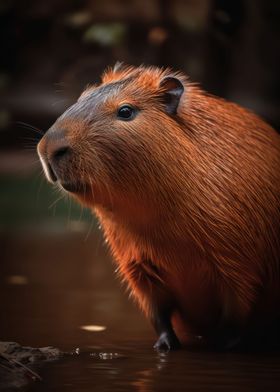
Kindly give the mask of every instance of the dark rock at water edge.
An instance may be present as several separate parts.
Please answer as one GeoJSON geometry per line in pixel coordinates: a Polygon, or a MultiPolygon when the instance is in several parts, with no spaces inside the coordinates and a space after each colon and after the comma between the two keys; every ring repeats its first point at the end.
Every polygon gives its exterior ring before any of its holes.
{"type": "Polygon", "coordinates": [[[23,388],[33,381],[41,379],[39,375],[35,372],[34,368],[45,362],[59,359],[63,354],[59,349],[52,347],[34,348],[32,347],[22,346],[14,342],[0,342],[0,391],[10,391],[23,388]]]}

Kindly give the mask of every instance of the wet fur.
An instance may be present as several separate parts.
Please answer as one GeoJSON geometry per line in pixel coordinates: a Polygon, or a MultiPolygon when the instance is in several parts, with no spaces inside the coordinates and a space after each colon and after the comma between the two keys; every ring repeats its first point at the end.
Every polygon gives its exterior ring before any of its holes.
{"type": "Polygon", "coordinates": [[[61,175],[70,182],[80,181],[82,190],[74,196],[83,203],[91,207],[99,219],[118,267],[118,272],[145,313],[154,322],[156,310],[163,307],[172,320],[173,327],[182,341],[193,335],[202,335],[210,341],[234,337],[270,325],[279,314],[280,280],[279,276],[280,230],[280,137],[274,130],[257,116],[237,105],[209,95],[187,80],[184,75],[152,67],[125,67],[119,66],[104,73],[101,85],[91,87],[84,92],[78,102],[56,121],[55,127],[67,129],[66,136],[76,151],[70,164],[61,169],[61,175]],[[170,75],[179,79],[184,84],[184,93],[181,98],[176,116],[167,114],[164,105],[164,90],[159,87],[162,79],[170,75]],[[140,112],[132,122],[119,123],[111,115],[123,102],[138,106],[140,112]]]}

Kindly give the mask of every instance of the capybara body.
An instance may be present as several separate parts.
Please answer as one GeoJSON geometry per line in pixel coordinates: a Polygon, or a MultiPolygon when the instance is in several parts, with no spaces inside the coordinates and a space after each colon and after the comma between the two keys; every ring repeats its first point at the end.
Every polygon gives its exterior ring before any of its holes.
{"type": "Polygon", "coordinates": [[[98,217],[117,264],[119,273],[153,325],[159,337],[155,348],[176,348],[183,342],[191,340],[193,336],[203,336],[205,342],[228,348],[233,342],[268,333],[279,316],[280,278],[280,136],[267,124],[254,114],[234,104],[209,95],[193,84],[182,74],[153,67],[126,67],[118,64],[103,75],[101,84],[88,88],[81,96],[56,122],[39,143],[38,149],[47,177],[53,182],[57,182],[82,203],[90,207],[98,217]]]}

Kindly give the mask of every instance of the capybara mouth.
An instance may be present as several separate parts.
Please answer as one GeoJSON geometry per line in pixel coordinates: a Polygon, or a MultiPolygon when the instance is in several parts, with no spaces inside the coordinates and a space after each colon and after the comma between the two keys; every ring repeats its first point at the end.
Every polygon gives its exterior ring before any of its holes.
{"type": "Polygon", "coordinates": [[[60,184],[64,190],[68,191],[67,192],[79,194],[84,194],[84,195],[88,193],[90,189],[89,185],[84,183],[78,182],[61,182],[60,184]]]}

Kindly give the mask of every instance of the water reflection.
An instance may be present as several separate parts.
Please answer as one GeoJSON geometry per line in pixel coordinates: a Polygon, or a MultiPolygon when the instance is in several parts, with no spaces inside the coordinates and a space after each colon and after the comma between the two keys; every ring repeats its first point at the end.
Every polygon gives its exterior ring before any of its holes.
{"type": "Polygon", "coordinates": [[[6,281],[8,284],[13,285],[24,285],[28,284],[28,280],[26,276],[20,275],[10,275],[12,276],[7,276],[6,281]]]}
{"type": "Polygon", "coordinates": [[[152,351],[150,347],[132,342],[113,347],[118,351],[113,354],[112,349],[102,352],[81,352],[79,356],[71,356],[46,368],[42,371],[43,381],[33,386],[32,391],[66,390],[71,391],[137,391],[141,392],[156,391],[209,391],[213,390],[230,391],[262,391],[266,389],[270,391],[279,391],[280,380],[279,369],[279,357],[268,355],[259,357],[250,355],[201,353],[183,351],[161,355],[152,351]]]}
{"type": "Polygon", "coordinates": [[[101,332],[105,330],[106,330],[106,326],[96,325],[82,325],[84,326],[79,327],[83,330],[91,332],[101,332]]]}

